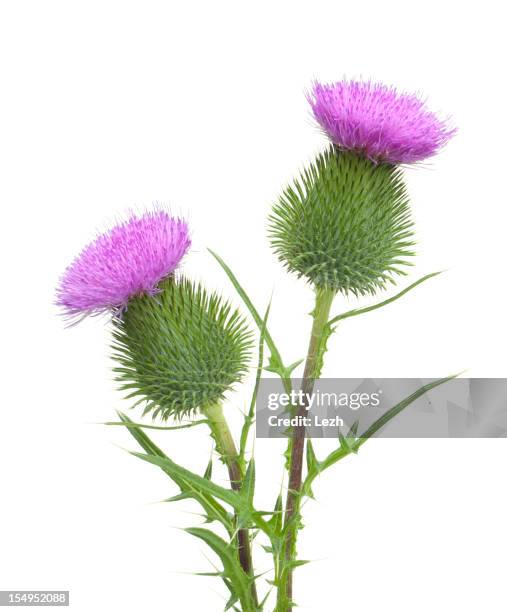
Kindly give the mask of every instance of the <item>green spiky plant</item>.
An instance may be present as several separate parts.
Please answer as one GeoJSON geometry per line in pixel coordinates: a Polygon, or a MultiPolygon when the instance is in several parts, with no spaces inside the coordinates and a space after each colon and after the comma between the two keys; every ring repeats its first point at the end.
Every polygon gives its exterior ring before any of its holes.
{"type": "MultiPolygon", "coordinates": [[[[309,99],[315,116],[333,143],[284,191],[269,217],[269,235],[274,252],[289,271],[304,279],[314,292],[313,321],[306,359],[286,364],[268,326],[269,306],[263,317],[228,265],[215,253],[210,251],[228,277],[259,331],[255,382],[237,445],[222,406],[249,368],[253,337],[241,314],[217,294],[175,273],[190,244],[187,225],[161,209],[131,218],[90,243],[65,272],[58,290],[58,302],[71,317],[108,312],[111,316],[116,377],[123,391],[150,417],[163,423],[134,422],[120,411],[118,420],[107,424],[126,428],[144,452],[131,453],[162,470],[180,490],[167,501],[193,500],[201,508],[205,522],[218,527],[188,527],[187,532],[208,545],[221,561],[221,568],[211,574],[221,578],[230,594],[224,610],[256,612],[267,609],[274,591],[274,612],[289,612],[294,608],[293,573],[307,561],[298,558],[296,547],[303,499],[313,497],[312,486],[317,476],[358,449],[417,398],[454,377],[443,378],[424,386],[391,408],[366,430],[359,433],[357,422],[346,434],[340,433],[337,448],[319,460],[303,426],[297,425],[289,431],[285,463],[288,475],[285,504],[281,493],[267,510],[258,508],[255,502],[256,470],[250,443],[257,393],[264,370],[278,375],[287,393],[293,391],[292,373],[305,360],[301,391],[307,399],[323,369],[327,342],[340,322],[388,305],[436,274],[428,274],[384,301],[332,316],[331,312],[336,295],[361,298],[385,289],[405,272],[413,253],[412,223],[401,163],[413,163],[435,153],[453,133],[415,98],[376,84],[345,82],[329,86],[316,85],[309,99]],[[219,457],[229,471],[230,489],[213,481],[213,457],[201,476],[176,463],[150,439],[145,430],[179,430],[203,424],[208,425],[219,457]],[[264,579],[255,572],[253,548],[256,535],[273,560],[266,590],[259,596],[264,579]]],[[[306,405],[289,407],[292,415],[303,416],[306,405]]]]}
{"type": "MultiPolygon", "coordinates": [[[[158,417],[165,421],[171,417],[179,420],[201,414],[208,423],[218,451],[228,470],[232,489],[238,492],[245,476],[234,441],[222,409],[225,393],[241,380],[246,370],[252,342],[251,334],[243,318],[215,293],[209,295],[202,285],[197,285],[188,280],[171,277],[160,282],[157,296],[139,295],[130,300],[128,308],[122,317],[113,319],[113,356],[120,366],[115,368],[122,390],[129,392],[128,398],[137,398],[144,406],[143,415],[150,413],[154,419],[158,417]]],[[[257,601],[256,588],[253,579],[249,532],[239,524],[240,519],[237,515],[232,526],[237,532],[238,557],[242,568],[250,581],[253,603],[257,601]]]]}
{"type": "MultiPolygon", "coordinates": [[[[361,155],[332,146],[312,163],[291,186],[286,189],[271,213],[269,231],[274,251],[290,272],[304,278],[315,290],[315,302],[312,329],[303,377],[302,390],[305,396],[312,393],[315,381],[321,373],[327,339],[332,330],[328,322],[333,301],[337,293],[360,296],[384,289],[388,282],[394,283],[394,275],[405,274],[402,267],[408,264],[407,258],[413,255],[412,227],[408,198],[401,170],[392,164],[376,164],[361,155]]],[[[290,457],[289,480],[285,519],[289,531],[285,546],[285,562],[290,565],[295,554],[302,474],[305,428],[296,425],[288,452],[290,457]]],[[[284,609],[289,606],[292,599],[292,570],[288,567],[280,594],[279,608],[284,609]]],[[[301,405],[296,416],[304,417],[307,406],[301,405]]]]}

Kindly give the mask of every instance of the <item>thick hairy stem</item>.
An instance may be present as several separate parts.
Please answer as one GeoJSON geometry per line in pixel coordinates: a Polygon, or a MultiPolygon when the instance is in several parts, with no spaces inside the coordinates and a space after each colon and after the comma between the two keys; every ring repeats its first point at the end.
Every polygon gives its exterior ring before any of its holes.
{"type": "MultiPolygon", "coordinates": [[[[300,494],[302,483],[302,473],[305,439],[305,426],[297,425],[292,429],[291,438],[289,472],[289,480],[285,514],[286,537],[283,552],[285,569],[282,574],[277,607],[277,612],[291,612],[292,606],[293,568],[292,564],[295,560],[296,542],[299,523],[300,494]]],[[[302,383],[302,390],[305,398],[312,394],[315,380],[320,374],[323,356],[328,333],[328,323],[330,310],[335,293],[327,289],[317,289],[313,314],[313,323],[302,383]]],[[[297,416],[304,417],[306,413],[306,405],[298,406],[297,416]]]]}
{"type": "MultiPolygon", "coordinates": [[[[232,490],[240,491],[244,475],[240,463],[238,454],[235,443],[223,413],[221,405],[218,404],[208,407],[203,411],[208,418],[209,425],[216,443],[218,451],[227,467],[232,490]]],[[[238,552],[240,562],[243,569],[247,575],[253,578],[253,568],[250,541],[248,529],[239,529],[237,534],[238,552]]],[[[258,605],[258,599],[254,580],[252,580],[252,598],[256,608],[258,605]]]]}

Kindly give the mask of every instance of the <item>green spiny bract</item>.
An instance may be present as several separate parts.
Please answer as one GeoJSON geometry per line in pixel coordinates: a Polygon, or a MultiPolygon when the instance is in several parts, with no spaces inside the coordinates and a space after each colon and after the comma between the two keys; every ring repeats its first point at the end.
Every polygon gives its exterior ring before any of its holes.
{"type": "Polygon", "coordinates": [[[178,418],[190,415],[200,408],[204,408],[222,400],[225,392],[235,383],[240,381],[247,367],[251,345],[250,332],[241,316],[215,294],[207,294],[202,286],[196,285],[185,279],[177,280],[171,277],[160,283],[160,292],[153,296],[144,295],[133,298],[123,314],[114,319],[114,357],[121,364],[115,370],[124,390],[130,390],[130,397],[139,397],[139,403],[146,401],[145,413],[152,412],[154,418],[158,415],[164,420],[171,416],[178,418]]]}
{"type": "Polygon", "coordinates": [[[269,232],[272,245],[279,258],[290,271],[305,278],[316,287],[357,295],[370,294],[385,287],[387,281],[393,282],[393,274],[404,274],[400,266],[409,265],[405,258],[412,255],[412,227],[407,193],[399,167],[384,163],[374,163],[368,159],[352,152],[344,152],[332,147],[317,158],[283,194],[271,215],[269,232]]]}

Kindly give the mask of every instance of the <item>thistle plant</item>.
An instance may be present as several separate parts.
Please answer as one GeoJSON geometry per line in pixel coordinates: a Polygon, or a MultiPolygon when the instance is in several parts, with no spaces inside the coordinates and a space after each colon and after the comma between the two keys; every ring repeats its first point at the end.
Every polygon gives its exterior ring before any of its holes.
{"type": "MultiPolygon", "coordinates": [[[[174,272],[190,245],[188,226],[183,220],[174,218],[161,209],[137,217],[132,215],[127,220],[101,235],[84,249],[64,273],[57,291],[57,302],[69,317],[111,312],[113,328],[113,356],[119,364],[115,370],[122,390],[129,390],[128,398],[136,397],[144,406],[143,415],[149,412],[165,421],[170,417],[179,419],[200,413],[208,424],[223,462],[227,465],[232,489],[239,490],[244,476],[234,442],[222,410],[224,395],[235,383],[240,381],[246,369],[251,344],[249,331],[243,318],[216,294],[208,294],[204,288],[183,278],[176,279],[174,272]]],[[[237,532],[238,561],[250,584],[250,597],[255,604],[257,598],[253,581],[249,534],[235,520],[228,525],[230,533],[237,532]]]]}
{"type": "MultiPolygon", "coordinates": [[[[185,277],[179,269],[191,243],[187,224],[159,208],[140,216],[132,215],[86,247],[63,274],[57,292],[57,303],[71,320],[103,313],[111,318],[113,356],[119,386],[143,413],[162,425],[135,422],[122,412],[119,420],[108,424],[125,426],[144,452],[132,454],[162,469],[180,490],[170,501],[190,498],[200,505],[206,522],[216,524],[222,532],[199,526],[186,531],[205,542],[219,558],[223,567],[217,572],[231,594],[224,608],[252,612],[267,609],[273,591],[275,612],[290,612],[294,605],[293,570],[305,562],[297,557],[297,536],[300,529],[302,501],[312,495],[312,484],[318,475],[360,447],[420,395],[453,377],[446,377],[425,386],[394,406],[363,433],[352,427],[346,436],[340,434],[338,448],[319,461],[302,425],[296,425],[288,432],[286,500],[279,494],[271,509],[258,509],[255,503],[255,462],[249,443],[255,415],[255,400],[263,370],[278,374],[286,391],[293,390],[292,374],[303,360],[285,363],[268,327],[268,311],[262,317],[228,265],[215,253],[211,253],[229,278],[258,329],[256,379],[237,445],[223,407],[251,367],[254,336],[240,311],[195,280],[185,277]],[[175,463],[145,434],[145,429],[175,430],[208,424],[219,457],[229,472],[230,490],[212,481],[213,458],[200,476],[175,463]],[[252,556],[254,537],[265,538],[264,548],[272,557],[273,565],[266,592],[259,596],[262,577],[257,575],[252,556]]],[[[428,274],[382,302],[331,316],[335,296],[370,297],[396,283],[407,271],[415,252],[408,193],[404,180],[404,166],[420,162],[436,154],[455,133],[449,122],[433,113],[417,95],[399,93],[393,88],[370,82],[344,81],[332,84],[315,83],[307,96],[314,118],[330,142],[282,193],[269,216],[269,235],[274,252],[289,272],[305,280],[315,295],[312,326],[302,380],[302,398],[309,398],[323,367],[327,343],[339,322],[387,305],[436,274],[428,274]]],[[[303,416],[307,405],[289,407],[294,416],[303,416]]]]}

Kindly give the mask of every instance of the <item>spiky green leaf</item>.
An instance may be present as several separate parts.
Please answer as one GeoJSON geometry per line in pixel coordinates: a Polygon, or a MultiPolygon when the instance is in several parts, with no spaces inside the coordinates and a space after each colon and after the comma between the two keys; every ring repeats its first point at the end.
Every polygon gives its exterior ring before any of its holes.
{"type": "Polygon", "coordinates": [[[204,541],[217,555],[220,559],[224,568],[225,575],[230,582],[233,588],[233,595],[237,597],[241,603],[243,612],[256,612],[257,607],[253,601],[251,587],[251,580],[244,572],[239,562],[237,552],[230,544],[211,531],[203,528],[186,528],[186,532],[204,541]]]}
{"type": "MultiPolygon", "coordinates": [[[[175,471],[162,466],[158,466],[176,483],[182,493],[180,499],[186,499],[191,498],[200,504],[203,509],[208,521],[218,521],[223,525],[230,535],[234,532],[234,527],[231,515],[227,511],[214,497],[206,492],[188,484],[184,478],[179,477],[175,471]]],[[[154,457],[168,460],[168,458],[158,446],[147,436],[145,432],[137,428],[128,428],[128,431],[146,453],[154,457]]],[[[118,415],[122,422],[128,423],[132,421],[124,414],[118,411],[118,415]]],[[[175,496],[174,498],[175,502],[179,496],[175,496]]]]}
{"type": "Polygon", "coordinates": [[[196,493],[201,492],[220,500],[230,505],[235,509],[239,511],[245,510],[245,504],[242,497],[238,492],[227,489],[216,484],[211,481],[196,474],[177,464],[167,457],[162,457],[150,454],[144,454],[135,452],[131,452],[131,454],[149,463],[159,466],[172,477],[185,484],[186,487],[196,493]]]}

